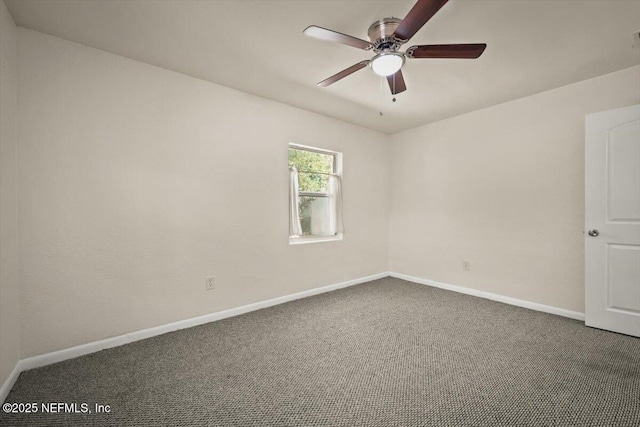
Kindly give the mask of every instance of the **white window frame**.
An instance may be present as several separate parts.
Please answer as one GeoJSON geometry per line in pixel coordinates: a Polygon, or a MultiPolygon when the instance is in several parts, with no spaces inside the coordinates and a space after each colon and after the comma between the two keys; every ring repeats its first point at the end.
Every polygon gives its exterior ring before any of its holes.
{"type": "MultiPolygon", "coordinates": [[[[333,173],[342,176],[343,168],[343,155],[341,152],[293,143],[289,143],[287,148],[303,150],[314,152],[321,154],[330,155],[334,157],[333,173]]],[[[330,236],[289,236],[289,245],[295,245],[338,241],[343,240],[343,233],[337,233],[336,235],[330,236]]],[[[301,192],[300,190],[299,195],[303,196],[322,197],[328,197],[325,193],[301,192]]]]}

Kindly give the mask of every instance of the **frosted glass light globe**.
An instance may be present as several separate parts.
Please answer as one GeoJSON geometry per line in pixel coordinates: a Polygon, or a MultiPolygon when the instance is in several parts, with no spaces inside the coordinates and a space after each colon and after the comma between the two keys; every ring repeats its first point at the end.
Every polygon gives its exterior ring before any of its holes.
{"type": "Polygon", "coordinates": [[[371,67],[373,71],[377,74],[381,76],[389,76],[395,74],[401,68],[404,63],[404,58],[401,54],[393,53],[388,53],[386,54],[381,54],[374,57],[371,62],[371,67]]]}

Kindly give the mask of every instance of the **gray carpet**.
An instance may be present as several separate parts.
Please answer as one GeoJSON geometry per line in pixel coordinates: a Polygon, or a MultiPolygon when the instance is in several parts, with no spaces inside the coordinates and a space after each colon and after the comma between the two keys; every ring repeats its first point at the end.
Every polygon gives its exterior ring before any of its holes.
{"type": "Polygon", "coordinates": [[[110,414],[46,414],[0,415],[1,426],[484,426],[640,426],[640,339],[585,327],[581,322],[399,280],[387,278],[138,342],[22,373],[6,402],[81,402],[108,404],[112,409],[110,414]]]}

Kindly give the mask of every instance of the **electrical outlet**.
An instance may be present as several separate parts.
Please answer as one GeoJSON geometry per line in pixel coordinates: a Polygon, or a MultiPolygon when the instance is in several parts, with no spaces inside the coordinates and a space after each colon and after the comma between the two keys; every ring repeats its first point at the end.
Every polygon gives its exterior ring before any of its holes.
{"type": "Polygon", "coordinates": [[[470,270],[470,261],[466,260],[463,260],[463,269],[466,270],[470,270]]]}
{"type": "Polygon", "coordinates": [[[206,277],[206,290],[214,290],[215,288],[215,277],[213,276],[209,276],[211,277],[206,277]]]}
{"type": "Polygon", "coordinates": [[[640,49],[640,31],[637,31],[633,33],[633,47],[637,49],[640,49]]]}

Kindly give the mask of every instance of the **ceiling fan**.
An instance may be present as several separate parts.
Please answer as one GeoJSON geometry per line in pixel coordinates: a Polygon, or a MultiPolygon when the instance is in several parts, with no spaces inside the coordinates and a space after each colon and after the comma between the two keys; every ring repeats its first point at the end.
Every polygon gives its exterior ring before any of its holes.
{"type": "Polygon", "coordinates": [[[373,23],[368,30],[368,41],[313,25],[306,28],[303,34],[322,40],[340,43],[367,51],[371,50],[377,54],[370,60],[361,61],[318,83],[317,86],[326,87],[359,70],[368,66],[378,75],[386,77],[392,94],[397,94],[407,90],[401,69],[405,62],[406,58],[455,58],[474,59],[479,57],[486,48],[486,44],[467,44],[423,45],[411,46],[404,52],[400,52],[400,47],[409,41],[422,26],[430,19],[446,4],[449,0],[418,0],[404,19],[392,18],[383,18],[373,23]]]}

